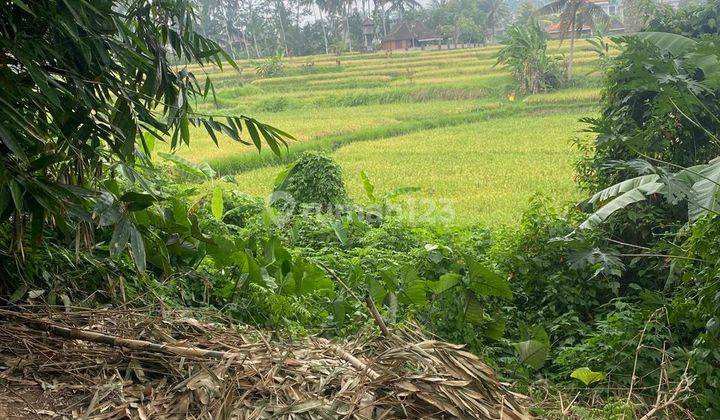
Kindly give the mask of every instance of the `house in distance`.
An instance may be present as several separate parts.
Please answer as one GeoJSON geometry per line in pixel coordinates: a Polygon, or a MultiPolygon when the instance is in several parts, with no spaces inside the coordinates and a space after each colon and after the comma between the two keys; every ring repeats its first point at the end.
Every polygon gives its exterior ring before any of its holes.
{"type": "Polygon", "coordinates": [[[407,49],[417,47],[423,48],[427,45],[435,44],[439,45],[443,42],[444,37],[428,29],[421,22],[409,22],[403,21],[390,33],[382,39],[381,48],[385,50],[396,50],[407,49]]]}

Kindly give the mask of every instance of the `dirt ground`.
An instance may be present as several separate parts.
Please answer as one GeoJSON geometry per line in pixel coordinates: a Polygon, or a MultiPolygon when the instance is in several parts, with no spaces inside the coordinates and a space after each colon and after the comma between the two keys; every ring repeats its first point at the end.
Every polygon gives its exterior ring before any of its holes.
{"type": "Polygon", "coordinates": [[[21,419],[45,419],[57,416],[56,412],[52,410],[52,405],[39,385],[35,384],[19,384],[14,381],[2,381],[0,384],[0,419],[6,419],[10,420],[21,419]]]}

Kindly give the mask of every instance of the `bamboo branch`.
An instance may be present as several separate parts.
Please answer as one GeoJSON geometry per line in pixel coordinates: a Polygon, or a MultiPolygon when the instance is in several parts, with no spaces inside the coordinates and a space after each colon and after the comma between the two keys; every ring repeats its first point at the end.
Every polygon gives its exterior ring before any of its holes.
{"type": "Polygon", "coordinates": [[[26,325],[33,329],[43,331],[68,339],[74,339],[120,347],[136,350],[140,350],[187,357],[223,359],[234,355],[228,352],[211,350],[194,347],[188,347],[156,343],[148,341],[124,338],[82,329],[58,326],[46,321],[36,320],[11,311],[0,311],[2,313],[23,320],[26,325]]]}
{"type": "Polygon", "coordinates": [[[335,345],[330,345],[330,348],[341,358],[349,363],[357,370],[363,372],[367,372],[368,376],[374,380],[379,378],[380,374],[375,371],[354,356],[348,352],[335,345]]]}
{"type": "Polygon", "coordinates": [[[368,294],[365,298],[365,303],[366,303],[375,322],[380,329],[383,336],[388,337],[390,336],[390,332],[387,327],[380,314],[371,296],[368,294]]]}

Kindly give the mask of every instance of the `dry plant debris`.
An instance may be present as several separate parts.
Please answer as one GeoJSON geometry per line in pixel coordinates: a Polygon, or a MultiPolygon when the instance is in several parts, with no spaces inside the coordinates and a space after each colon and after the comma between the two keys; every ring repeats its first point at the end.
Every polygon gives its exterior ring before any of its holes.
{"type": "Polygon", "coordinates": [[[1,394],[10,395],[21,386],[41,388],[50,408],[31,405],[23,409],[29,415],[93,419],[155,419],[358,418],[448,418],[523,419],[529,417],[520,402],[523,397],[511,392],[496,379],[494,373],[478,357],[456,345],[429,339],[417,331],[409,328],[395,331],[387,338],[362,333],[355,340],[338,343],[317,337],[295,340],[278,338],[270,332],[237,326],[203,311],[173,311],[153,309],[114,309],[61,312],[45,308],[17,307],[0,309],[0,378],[1,394]]]}

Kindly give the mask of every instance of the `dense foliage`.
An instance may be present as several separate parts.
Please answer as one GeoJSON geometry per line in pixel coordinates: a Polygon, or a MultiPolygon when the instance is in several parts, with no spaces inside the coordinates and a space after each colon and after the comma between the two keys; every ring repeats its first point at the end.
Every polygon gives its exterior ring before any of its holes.
{"type": "Polygon", "coordinates": [[[414,0],[366,1],[347,1],[343,2],[320,0],[309,2],[302,0],[278,1],[248,0],[193,0],[200,12],[199,31],[217,42],[236,57],[256,58],[276,55],[280,51],[286,56],[297,56],[322,53],[340,53],[344,51],[365,51],[368,47],[377,49],[382,39],[390,33],[403,21],[418,21],[446,38],[446,44],[494,42],[496,33],[511,16],[511,7],[516,1],[496,0],[471,1],[466,0],[434,1],[425,5],[414,0]],[[369,18],[373,34],[370,45],[366,44],[363,25],[369,18]]]}
{"type": "Polygon", "coordinates": [[[716,35],[720,34],[720,3],[716,0],[709,0],[704,2],[689,2],[678,8],[673,7],[669,4],[664,3],[654,4],[650,3],[650,8],[646,12],[648,17],[645,26],[645,30],[649,31],[673,33],[689,37],[696,38],[706,34],[712,34],[716,35]]]}
{"type": "Polygon", "coordinates": [[[342,204],[347,201],[347,194],[342,176],[342,169],[328,155],[322,152],[311,151],[303,154],[294,162],[287,166],[283,172],[276,178],[274,194],[278,200],[285,200],[283,193],[287,193],[297,207],[296,210],[301,210],[302,205],[312,205],[322,209],[327,209],[333,206],[342,204]]]}
{"type": "Polygon", "coordinates": [[[520,94],[533,94],[559,87],[565,77],[562,57],[551,57],[547,55],[547,44],[548,36],[535,20],[526,25],[510,25],[503,40],[504,47],[498,53],[498,63],[507,65],[511,68],[513,75],[519,86],[520,94]]]}
{"type": "Polygon", "coordinates": [[[195,32],[193,9],[184,1],[65,2],[45,1],[33,2],[31,6],[17,0],[0,10],[0,83],[3,87],[0,112],[0,223],[14,225],[13,241],[4,247],[7,253],[12,246],[22,257],[28,226],[33,243],[40,241],[52,227],[51,236],[63,241],[74,241],[76,248],[91,248],[113,228],[108,244],[111,255],[119,254],[129,246],[139,271],[145,270],[147,241],[153,244],[153,255],[160,256],[167,271],[169,261],[165,237],[175,234],[164,215],[147,210],[152,204],[166,198],[145,174],[155,142],[169,139],[171,149],[190,142],[189,125],[204,127],[213,138],[221,131],[235,140],[259,146],[265,140],[276,153],[287,135],[250,117],[210,117],[193,112],[192,101],[211,92],[213,87],[208,78],[201,84],[187,67],[177,67],[170,59],[222,66],[225,56],[216,44],[195,32]]]}
{"type": "Polygon", "coordinates": [[[604,105],[601,118],[587,120],[598,135],[593,148],[594,152],[580,167],[580,181],[593,188],[603,188],[625,178],[635,170],[624,165],[610,165],[615,161],[627,161],[639,158],[671,163],[685,167],[707,162],[720,153],[717,135],[719,129],[717,116],[720,112],[717,99],[720,87],[717,72],[717,52],[720,47],[717,37],[697,41],[668,34],[648,33],[640,36],[621,37],[615,41],[622,51],[607,69],[603,93],[604,105]]]}
{"type": "MultiPolygon", "coordinates": [[[[275,189],[300,206],[271,205],[244,193],[231,177],[219,178],[210,166],[154,150],[154,139],[170,138],[171,146],[189,141],[188,126],[193,123],[260,147],[263,140],[276,150],[286,134],[244,116],[223,121],[193,113],[191,98],[213,91],[210,83],[201,88],[187,68],[171,66],[164,45],[169,45],[178,60],[220,60],[218,47],[193,31],[192,9],[184,2],[73,2],[78,8],[68,9],[65,2],[14,3],[2,13],[0,83],[7,88],[0,111],[1,162],[0,277],[7,302],[30,301],[64,306],[64,310],[110,304],[139,305],[160,300],[167,306],[209,306],[240,321],[274,329],[279,334],[315,334],[327,337],[348,337],[370,322],[366,301],[373,302],[390,325],[414,321],[443,339],[465,344],[488,360],[504,379],[546,402],[533,407],[540,417],[620,418],[644,415],[679,384],[691,385],[660,411],[669,417],[720,416],[720,215],[719,111],[717,106],[720,60],[717,37],[695,40],[672,34],[648,33],[617,39],[618,56],[607,60],[601,116],[589,121],[596,135],[579,167],[579,179],[594,195],[575,209],[556,209],[543,197],[534,198],[518,225],[502,227],[456,227],[437,222],[418,223],[405,217],[398,196],[413,189],[381,192],[364,172],[365,203],[350,202],[339,166],[323,153],[304,153],[276,179],[275,189]],[[551,399],[557,394],[577,395],[572,406],[551,399]]],[[[546,51],[536,24],[528,29],[513,29],[519,37],[532,36],[530,55],[546,51]]],[[[534,68],[525,84],[528,91],[544,83],[534,68]]],[[[507,52],[508,64],[524,62],[507,52]]]]}

